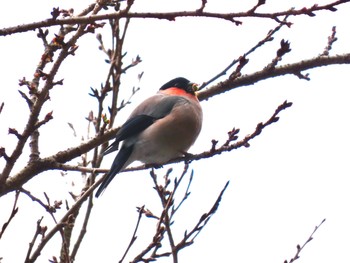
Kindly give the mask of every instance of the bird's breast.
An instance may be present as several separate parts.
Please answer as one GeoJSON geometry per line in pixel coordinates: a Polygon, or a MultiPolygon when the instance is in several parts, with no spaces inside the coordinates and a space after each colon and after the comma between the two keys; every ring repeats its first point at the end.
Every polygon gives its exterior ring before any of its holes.
{"type": "Polygon", "coordinates": [[[145,163],[157,163],[159,164],[164,163],[174,158],[182,156],[190,147],[194,143],[200,132],[202,124],[202,111],[198,102],[187,102],[187,101],[173,108],[173,110],[166,116],[156,121],[139,135],[134,146],[134,154],[133,159],[141,161],[145,163]]]}

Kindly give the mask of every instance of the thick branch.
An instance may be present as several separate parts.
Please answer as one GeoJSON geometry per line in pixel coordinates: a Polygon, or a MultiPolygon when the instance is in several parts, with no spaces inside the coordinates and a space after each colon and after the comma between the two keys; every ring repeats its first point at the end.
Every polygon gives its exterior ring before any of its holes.
{"type": "Polygon", "coordinates": [[[117,130],[118,129],[112,129],[102,135],[96,136],[96,137],[76,147],[70,148],[64,151],[61,151],[54,155],[41,159],[31,162],[19,172],[15,175],[7,179],[5,183],[0,185],[0,196],[19,188],[25,183],[38,174],[45,171],[54,169],[58,169],[65,170],[65,167],[61,165],[85,153],[98,146],[104,142],[113,138],[117,130]]]}
{"type": "Polygon", "coordinates": [[[202,91],[197,95],[201,101],[206,100],[212,97],[217,95],[239,87],[244,86],[252,85],[262,80],[285,75],[292,74],[296,75],[303,71],[314,68],[324,66],[340,64],[350,64],[350,53],[345,54],[333,56],[321,56],[291,64],[289,64],[273,68],[274,69],[266,68],[252,74],[244,75],[241,77],[231,80],[229,79],[219,83],[211,88],[202,91]]]}
{"type": "Polygon", "coordinates": [[[87,24],[102,20],[126,18],[143,18],[160,19],[173,21],[177,18],[186,17],[201,17],[223,19],[239,24],[234,18],[247,18],[251,17],[271,19],[280,21],[279,17],[282,17],[288,15],[296,16],[301,15],[315,16],[315,12],[322,10],[336,11],[335,6],[349,2],[350,0],[339,0],[337,1],[323,5],[314,5],[308,8],[303,8],[298,10],[294,9],[271,13],[257,13],[250,10],[246,12],[228,13],[220,13],[204,12],[203,10],[187,11],[174,12],[156,13],[143,13],[121,12],[116,12],[107,14],[86,16],[84,17],[76,17],[61,19],[49,19],[42,21],[0,29],[0,36],[2,36],[34,30],[43,27],[49,27],[57,25],[87,24]]]}

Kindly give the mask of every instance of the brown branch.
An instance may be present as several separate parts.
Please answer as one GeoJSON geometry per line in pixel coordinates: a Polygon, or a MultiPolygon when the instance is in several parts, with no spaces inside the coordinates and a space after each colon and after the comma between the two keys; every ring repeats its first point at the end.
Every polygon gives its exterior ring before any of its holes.
{"type": "MultiPolygon", "coordinates": [[[[205,87],[219,78],[227,74],[227,70],[228,72],[233,66],[239,62],[244,58],[247,60],[246,58],[252,53],[260,47],[261,47],[266,43],[273,40],[273,35],[281,29],[287,23],[280,23],[279,25],[272,30],[269,31],[266,36],[251,48],[246,52],[238,58],[233,60],[227,67],[209,80],[203,83],[199,88],[199,90],[201,90],[205,87]]],[[[240,66],[239,70],[236,70],[236,75],[241,72],[240,71],[241,67],[240,66]]],[[[286,22],[287,16],[282,20],[286,22]]]]}
{"type": "Polygon", "coordinates": [[[44,192],[45,197],[47,202],[47,204],[46,204],[38,198],[31,194],[31,192],[21,187],[19,190],[21,192],[27,195],[32,201],[36,202],[41,206],[52,216],[55,223],[57,223],[56,219],[53,214],[55,213],[58,208],[59,210],[62,203],[63,202],[57,201],[59,202],[55,201],[53,207],[50,203],[50,201],[46,193],[44,192]]]}
{"type": "MultiPolygon", "coordinates": [[[[172,190],[168,190],[171,180],[170,182],[169,176],[173,169],[168,169],[164,177],[164,183],[160,184],[157,179],[157,176],[152,168],[150,174],[154,183],[154,188],[158,195],[161,202],[162,207],[162,211],[161,216],[155,216],[153,213],[146,209],[142,208],[142,212],[148,217],[157,219],[157,223],[156,230],[151,242],[141,253],[136,256],[132,262],[148,262],[153,261],[157,258],[164,257],[173,256],[173,261],[174,263],[178,262],[178,252],[176,249],[176,245],[173,236],[171,227],[173,223],[172,218],[173,213],[174,215],[174,197],[179,185],[184,177],[187,173],[189,166],[186,162],[182,173],[179,178],[180,179],[175,179],[173,188],[172,190]],[[167,252],[159,254],[157,253],[159,248],[161,247],[161,242],[164,236],[166,232],[170,243],[171,252],[167,252]],[[151,254],[148,258],[143,258],[152,250],[153,250],[151,254]]],[[[193,174],[192,172],[191,177],[192,179],[193,174]]]]}
{"type": "MultiPolygon", "coordinates": [[[[171,254],[173,258],[173,263],[178,263],[178,252],[173,235],[171,227],[173,223],[172,218],[172,213],[173,209],[169,213],[170,208],[174,206],[174,200],[175,202],[174,196],[182,180],[187,173],[189,166],[190,165],[186,162],[182,173],[179,178],[179,179],[176,178],[174,182],[174,186],[172,192],[171,190],[170,195],[166,192],[167,186],[170,182],[170,179],[166,180],[166,184],[164,188],[159,194],[161,198],[163,206],[163,211],[158,223],[158,228],[160,228],[163,224],[165,227],[168,238],[171,250],[171,254]]],[[[167,172],[167,176],[166,178],[170,175],[167,172]]]]}
{"type": "MultiPolygon", "coordinates": [[[[66,57],[70,55],[71,47],[74,47],[77,40],[86,33],[85,30],[86,25],[81,25],[76,31],[74,35],[65,43],[63,42],[65,31],[61,28],[60,34],[55,37],[50,44],[49,48],[45,48],[44,54],[39,61],[37,68],[34,74],[34,79],[32,80],[31,91],[32,100],[35,101],[30,109],[30,114],[24,129],[21,135],[21,139],[18,141],[14,150],[8,160],[0,176],[0,197],[3,188],[7,181],[16,161],[22,153],[23,149],[29,138],[37,128],[38,118],[41,112],[42,107],[49,97],[49,92],[55,85],[60,84],[61,81],[55,82],[54,79],[61,65],[66,57]],[[43,73],[44,68],[52,59],[53,52],[60,50],[60,51],[56,60],[52,66],[49,73],[43,73]],[[38,88],[40,79],[44,76],[45,78],[45,83],[40,91],[38,88]],[[48,53],[50,57],[49,61],[47,57],[48,53]]],[[[95,15],[102,7],[97,5],[93,11],[95,15]]],[[[35,160],[31,160],[39,163],[38,150],[35,154],[35,160]]],[[[38,143],[36,139],[34,143],[38,143]]],[[[33,162],[30,162],[31,165],[33,162]]]]}
{"type": "Polygon", "coordinates": [[[222,199],[222,197],[229,184],[229,180],[225,185],[223,189],[221,191],[217,199],[214,204],[208,212],[203,214],[200,218],[198,222],[193,228],[190,232],[186,233],[188,232],[186,231],[182,240],[176,245],[175,250],[178,252],[183,248],[192,244],[193,244],[194,240],[198,235],[211,218],[218,208],[222,199]]]}
{"type": "Polygon", "coordinates": [[[122,257],[119,261],[119,263],[122,263],[130,249],[136,240],[137,238],[136,234],[137,234],[138,229],[142,216],[144,212],[144,206],[143,206],[138,209],[138,217],[136,225],[131,239],[129,243],[127,248],[122,257]]]}
{"type": "Polygon", "coordinates": [[[342,64],[350,64],[350,53],[345,54],[333,56],[321,56],[298,62],[281,66],[275,67],[272,71],[267,68],[260,71],[250,74],[244,75],[238,78],[232,80],[228,79],[215,85],[208,89],[202,91],[197,95],[201,101],[206,100],[212,97],[239,87],[245,86],[252,85],[260,81],[267,79],[290,74],[295,75],[303,71],[314,68],[331,65],[342,64]]]}
{"type": "Polygon", "coordinates": [[[123,29],[121,28],[121,24],[119,20],[113,20],[111,23],[113,38],[115,46],[113,48],[113,53],[112,57],[110,70],[107,79],[108,83],[110,78],[112,82],[112,97],[111,108],[109,109],[110,113],[110,119],[109,128],[113,127],[115,118],[118,112],[117,105],[118,98],[119,94],[120,84],[120,79],[123,72],[122,67],[123,49],[123,45],[126,35],[126,34],[130,21],[129,17],[126,21],[123,29]]]}
{"type": "Polygon", "coordinates": [[[89,197],[90,197],[94,189],[101,183],[103,178],[100,178],[99,180],[94,183],[91,187],[86,190],[76,202],[66,213],[56,225],[43,237],[40,243],[36,249],[30,257],[28,255],[28,261],[27,259],[26,263],[30,263],[35,262],[41,253],[42,250],[46,245],[51,238],[68,222],[70,216],[75,214],[80,208],[82,203],[89,197]]]}
{"type": "Polygon", "coordinates": [[[38,28],[55,26],[56,25],[64,25],[89,24],[101,20],[105,20],[127,18],[143,18],[160,19],[173,21],[177,18],[186,17],[197,17],[214,18],[227,20],[236,23],[240,23],[233,18],[247,18],[251,17],[279,20],[278,18],[288,15],[295,16],[304,15],[315,16],[315,12],[323,10],[336,11],[336,6],[349,2],[350,0],[339,0],[328,4],[322,5],[314,5],[308,8],[294,9],[271,13],[258,13],[249,11],[245,12],[231,13],[217,13],[205,12],[201,9],[193,11],[167,12],[165,13],[137,13],[121,11],[107,14],[75,17],[62,19],[47,19],[42,21],[0,29],[0,36],[2,36],[34,30],[38,28]]]}
{"type": "MultiPolygon", "coordinates": [[[[0,183],[4,183],[8,177],[16,161],[22,153],[24,146],[29,138],[37,128],[36,126],[38,122],[38,117],[41,111],[43,105],[48,99],[49,90],[54,86],[53,81],[54,77],[58,71],[59,68],[64,59],[68,56],[68,47],[62,49],[56,61],[53,65],[50,73],[46,75],[46,81],[44,87],[40,91],[36,91],[35,98],[35,103],[31,109],[31,112],[24,130],[22,134],[21,133],[21,138],[16,145],[15,149],[10,157],[10,161],[6,163],[0,178],[0,183]]],[[[39,64],[38,68],[42,70],[44,64],[42,60],[39,64]]],[[[75,40],[72,36],[73,41],[75,44],[75,40]]],[[[35,141],[37,144],[37,137],[35,141]]],[[[38,81],[37,79],[32,81],[38,81]]],[[[34,154],[38,155],[37,152],[34,154]]]]}
{"type": "Polygon", "coordinates": [[[88,204],[86,210],[83,224],[79,233],[79,235],[75,243],[72,251],[70,257],[71,262],[73,262],[74,261],[81,244],[85,235],[87,231],[87,227],[90,217],[92,211],[93,203],[93,197],[91,194],[88,201],[88,204]]]}
{"type": "Polygon", "coordinates": [[[31,162],[19,172],[15,175],[9,178],[4,184],[0,184],[0,196],[1,196],[20,187],[25,183],[36,175],[42,172],[49,170],[56,169],[65,170],[65,166],[63,164],[85,153],[98,146],[104,142],[113,138],[118,128],[116,128],[108,131],[102,135],[98,135],[92,139],[76,147],[70,148],[64,151],[61,151],[51,156],[31,162]]]}

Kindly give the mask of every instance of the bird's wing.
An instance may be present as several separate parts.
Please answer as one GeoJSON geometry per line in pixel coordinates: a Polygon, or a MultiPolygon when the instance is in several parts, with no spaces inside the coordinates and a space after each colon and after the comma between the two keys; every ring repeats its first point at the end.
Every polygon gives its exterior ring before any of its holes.
{"type": "Polygon", "coordinates": [[[177,96],[170,96],[156,95],[149,98],[139,105],[132,113],[129,118],[121,127],[117,133],[114,142],[105,150],[104,154],[108,154],[114,151],[118,150],[119,142],[129,138],[136,135],[140,133],[154,123],[155,121],[164,117],[170,113],[176,103],[185,99],[181,97],[177,96]]]}
{"type": "Polygon", "coordinates": [[[117,150],[118,150],[118,146],[119,142],[124,140],[141,132],[151,125],[154,121],[155,120],[153,117],[146,115],[142,114],[144,115],[138,115],[132,118],[128,119],[120,129],[116,135],[115,141],[105,150],[103,154],[105,155],[117,150]]]}
{"type": "Polygon", "coordinates": [[[176,95],[171,96],[162,94],[158,94],[156,95],[151,97],[147,99],[143,102],[131,113],[130,118],[132,118],[138,115],[145,115],[153,117],[155,119],[160,119],[164,117],[170,113],[175,105],[182,102],[187,101],[186,99],[180,96],[174,96],[176,95]]]}

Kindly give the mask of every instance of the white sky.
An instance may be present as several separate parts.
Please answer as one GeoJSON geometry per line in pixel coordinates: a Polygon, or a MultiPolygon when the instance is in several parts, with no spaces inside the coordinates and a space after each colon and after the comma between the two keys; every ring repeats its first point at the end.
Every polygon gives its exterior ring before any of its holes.
{"type": "MultiPolygon", "coordinates": [[[[349,66],[333,66],[308,71],[312,80],[308,82],[292,76],[263,81],[253,86],[243,87],[203,102],[204,120],[202,133],[190,152],[198,153],[211,147],[211,139],[225,140],[227,131],[234,127],[241,128],[241,138],[254,131],[256,124],[269,118],[277,106],[285,100],[293,102],[292,108],[282,112],[279,121],[265,129],[261,135],[252,141],[250,147],[190,164],[195,173],[190,196],[174,220],[178,239],[197,222],[201,215],[210,209],[227,180],[231,180],[218,211],[197,238],[195,244],[180,253],[180,262],[281,262],[294,256],[297,244],[302,245],[314,229],[323,219],[327,219],[301,254],[300,262],[348,262],[350,239],[350,178],[349,158],[350,138],[348,80],[349,66]]],[[[175,22],[139,19],[131,22],[126,45],[127,61],[140,54],[143,62],[122,78],[126,98],[132,86],[141,86],[141,91],[133,98],[133,104],[122,112],[117,124],[122,123],[137,103],[155,92],[164,83],[174,77],[183,76],[197,83],[206,81],[219,72],[234,59],[244,53],[276,25],[273,21],[259,19],[245,20],[242,26],[237,27],[228,22],[209,19],[180,19],[175,22]],[[142,81],[138,83],[136,75],[145,71],[142,81]]],[[[46,156],[81,142],[81,136],[86,137],[86,116],[91,109],[95,110],[95,103],[88,94],[90,87],[98,88],[105,79],[107,66],[93,34],[80,39],[76,57],[69,57],[56,78],[64,78],[64,85],[55,87],[51,94],[51,99],[44,108],[43,115],[52,110],[54,119],[41,129],[41,154],[46,156]],[[79,136],[74,138],[67,122],[73,123],[79,136]]],[[[119,175],[95,203],[87,234],[75,262],[115,262],[120,259],[132,234],[137,219],[136,206],[144,205],[156,213],[160,207],[148,170],[119,175]]],[[[284,57],[282,64],[296,62],[303,58],[311,58],[323,52],[333,25],[337,26],[338,41],[334,43],[331,54],[349,53],[349,4],[339,6],[339,12],[319,12],[316,17],[294,17],[290,19],[294,24],[291,29],[285,28],[275,35],[275,41],[268,44],[249,57],[250,63],[244,68],[243,73],[250,73],[260,69],[271,61],[282,39],[290,40],[292,51],[284,57]]],[[[2,86],[0,100],[6,103],[0,118],[0,145],[10,152],[17,140],[7,133],[9,127],[22,131],[27,117],[27,107],[17,90],[26,90],[17,83],[24,76],[30,80],[42,53],[42,44],[34,31],[0,38],[0,57],[2,86]]],[[[3,262],[23,262],[28,245],[34,233],[37,220],[44,214],[43,224],[52,225],[52,219],[40,207],[21,194],[18,213],[0,242],[0,256],[3,262]]],[[[74,8],[76,13],[90,3],[83,1],[18,1],[4,1],[0,10],[0,28],[49,18],[52,7],[74,8]]],[[[71,189],[69,182],[79,183],[80,174],[74,172],[64,178],[55,170],[38,176],[24,187],[43,199],[43,191],[47,192],[52,200],[66,198],[71,202],[67,193],[71,189]]],[[[177,10],[198,8],[201,1],[145,1],[135,0],[134,10],[177,10]]],[[[211,11],[241,11],[253,6],[256,1],[245,1],[245,7],[238,1],[207,0],[211,11]]],[[[129,254],[134,257],[150,240],[154,227],[151,219],[142,219],[138,241],[129,254]]],[[[258,11],[283,10],[289,7],[302,7],[307,2],[312,5],[314,1],[270,1],[258,11]]],[[[5,222],[11,210],[14,193],[0,199],[0,226],[5,222]]],[[[54,255],[60,256],[55,242],[51,242],[43,252],[38,262],[45,262],[54,255]]],[[[26,156],[18,161],[15,171],[21,169],[27,160],[26,156]]],[[[184,165],[174,166],[173,177],[179,175],[184,165]]],[[[108,156],[102,164],[108,169],[114,156],[108,156]]],[[[156,171],[160,176],[171,166],[156,171]]],[[[4,167],[4,160],[0,158],[0,168],[4,167]]],[[[51,36],[57,31],[51,28],[51,36]]]]}

